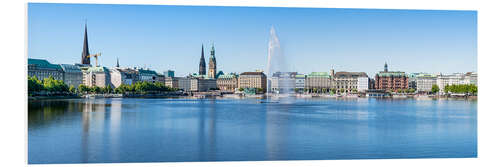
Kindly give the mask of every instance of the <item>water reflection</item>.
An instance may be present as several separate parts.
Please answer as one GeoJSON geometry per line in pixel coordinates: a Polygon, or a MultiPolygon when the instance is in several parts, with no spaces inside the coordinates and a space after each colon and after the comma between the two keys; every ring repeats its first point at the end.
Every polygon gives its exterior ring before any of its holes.
{"type": "Polygon", "coordinates": [[[456,157],[473,157],[477,155],[476,103],[464,101],[427,101],[405,100],[363,99],[295,99],[289,103],[258,103],[258,100],[196,99],[116,99],[87,99],[32,101],[28,102],[28,163],[69,163],[195,161],[246,160],[292,160],[325,159],[380,158],[456,157]]]}

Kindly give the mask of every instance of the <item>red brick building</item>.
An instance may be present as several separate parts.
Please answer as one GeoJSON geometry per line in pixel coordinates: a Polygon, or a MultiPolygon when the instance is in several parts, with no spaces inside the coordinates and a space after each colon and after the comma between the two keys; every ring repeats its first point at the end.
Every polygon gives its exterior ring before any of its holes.
{"type": "Polygon", "coordinates": [[[375,89],[384,90],[390,90],[394,91],[400,89],[408,89],[409,85],[408,82],[408,78],[405,73],[406,72],[394,71],[388,71],[387,66],[385,63],[384,70],[375,75],[375,89]]]}

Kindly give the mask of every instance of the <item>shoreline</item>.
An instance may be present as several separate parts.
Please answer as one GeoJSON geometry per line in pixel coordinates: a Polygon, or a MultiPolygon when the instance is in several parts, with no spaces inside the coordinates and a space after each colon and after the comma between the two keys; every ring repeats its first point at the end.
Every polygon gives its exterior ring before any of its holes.
{"type": "Polygon", "coordinates": [[[290,98],[305,99],[366,99],[370,98],[381,99],[386,99],[405,100],[409,99],[422,100],[464,100],[477,101],[477,96],[450,97],[444,96],[432,97],[434,96],[412,96],[398,97],[400,96],[392,97],[373,97],[361,96],[361,97],[349,95],[347,96],[332,96],[328,95],[312,96],[305,95],[303,94],[295,96],[287,96],[283,97],[277,96],[271,96],[267,97],[264,94],[260,95],[252,95],[248,96],[242,95],[234,95],[236,94],[217,96],[198,96],[182,94],[91,94],[87,95],[77,95],[55,96],[28,96],[28,101],[41,100],[67,99],[81,99],[120,98],[163,98],[167,99],[174,98],[197,99],[268,99],[290,98]]]}

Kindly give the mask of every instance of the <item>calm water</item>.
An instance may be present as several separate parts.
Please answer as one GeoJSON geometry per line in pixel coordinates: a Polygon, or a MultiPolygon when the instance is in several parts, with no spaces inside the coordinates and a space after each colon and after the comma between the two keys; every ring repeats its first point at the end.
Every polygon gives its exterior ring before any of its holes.
{"type": "Polygon", "coordinates": [[[370,158],[429,158],[452,157],[477,157],[477,102],[458,100],[391,100],[365,98],[346,100],[324,99],[294,99],[279,103],[259,103],[257,99],[234,100],[230,99],[113,99],[82,99],[37,101],[29,102],[28,121],[28,163],[82,163],[204,161],[277,160],[365,159],[370,158]]]}

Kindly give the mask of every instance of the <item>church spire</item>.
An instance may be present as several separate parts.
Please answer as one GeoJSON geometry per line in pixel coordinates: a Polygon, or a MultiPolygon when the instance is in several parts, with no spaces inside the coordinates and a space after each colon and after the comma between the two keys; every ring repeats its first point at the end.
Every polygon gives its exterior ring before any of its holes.
{"type": "Polygon", "coordinates": [[[83,48],[81,60],[81,64],[90,64],[90,57],[87,57],[90,55],[88,46],[87,29],[87,24],[85,21],[84,41],[83,44],[83,48]]]}
{"type": "Polygon", "coordinates": [[[388,72],[388,66],[386,61],[384,67],[384,72],[388,72]]]}
{"type": "Polygon", "coordinates": [[[119,58],[117,58],[116,68],[117,67],[119,67],[119,58]]]}
{"type": "Polygon", "coordinates": [[[206,65],[204,55],[204,47],[202,43],[202,45],[201,54],[199,66],[199,75],[206,75],[206,65]]]}

